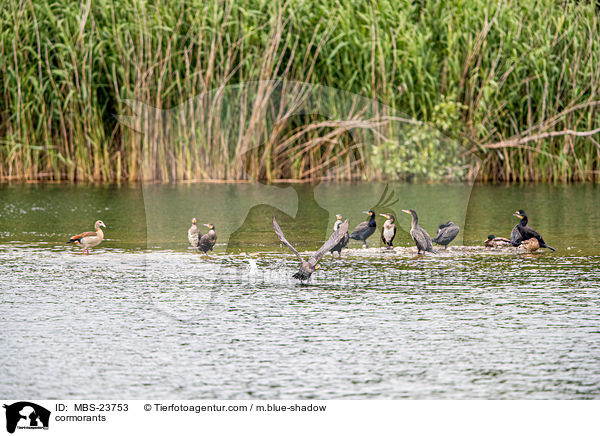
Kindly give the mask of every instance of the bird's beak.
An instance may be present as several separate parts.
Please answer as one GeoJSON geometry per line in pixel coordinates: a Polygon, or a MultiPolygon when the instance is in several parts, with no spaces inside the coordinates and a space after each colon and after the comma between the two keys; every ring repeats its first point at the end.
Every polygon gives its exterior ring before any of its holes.
{"type": "Polygon", "coordinates": [[[210,228],[210,224],[202,224],[205,226],[209,228],[210,228]]]}
{"type": "Polygon", "coordinates": [[[385,214],[380,214],[380,216],[387,218],[389,217],[385,214]]]}
{"type": "Polygon", "coordinates": [[[364,211],[361,213],[368,214],[369,214],[369,211],[364,211]]]}
{"type": "Polygon", "coordinates": [[[521,219],[524,217],[517,212],[512,215],[521,219]]]}
{"type": "Polygon", "coordinates": [[[101,224],[99,225],[106,228],[105,224],[103,223],[101,224]]]}
{"type": "Polygon", "coordinates": [[[194,224],[198,223],[197,222],[195,218],[192,220],[193,225],[194,224]]]}
{"type": "Polygon", "coordinates": [[[402,212],[409,214],[410,214],[410,211],[408,210],[402,210],[402,212]]]}
{"type": "Polygon", "coordinates": [[[319,264],[315,265],[315,269],[319,269],[321,267],[318,265],[319,264]]]}

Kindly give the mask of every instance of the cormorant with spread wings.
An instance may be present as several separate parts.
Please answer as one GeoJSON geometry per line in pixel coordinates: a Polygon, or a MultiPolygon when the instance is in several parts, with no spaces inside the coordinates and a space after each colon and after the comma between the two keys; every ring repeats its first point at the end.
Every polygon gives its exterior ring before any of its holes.
{"type": "Polygon", "coordinates": [[[339,243],[341,239],[343,239],[348,230],[349,221],[347,220],[338,227],[338,228],[322,246],[318,251],[317,251],[306,261],[302,258],[297,250],[288,242],[283,233],[274,216],[272,218],[273,227],[280,241],[285,245],[297,256],[301,263],[299,270],[292,277],[302,281],[308,280],[314,271],[319,268],[318,263],[324,255],[339,243]]]}

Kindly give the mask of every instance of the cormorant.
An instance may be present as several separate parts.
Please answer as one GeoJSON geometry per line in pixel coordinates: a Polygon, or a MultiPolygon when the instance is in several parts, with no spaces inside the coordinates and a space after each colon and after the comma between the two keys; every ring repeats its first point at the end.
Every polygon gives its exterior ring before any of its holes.
{"type": "Polygon", "coordinates": [[[520,222],[514,227],[511,233],[511,239],[510,241],[513,246],[518,246],[525,240],[533,238],[537,239],[540,248],[547,248],[553,251],[556,251],[556,249],[547,245],[544,241],[540,234],[528,226],[528,218],[524,210],[519,210],[512,215],[520,218],[520,222]]]}
{"type": "Polygon", "coordinates": [[[394,215],[387,213],[389,214],[379,214],[387,219],[384,221],[381,237],[383,243],[387,245],[387,249],[393,249],[393,240],[396,234],[395,218],[394,215]]]}
{"type": "Polygon", "coordinates": [[[375,213],[372,209],[368,211],[364,211],[362,212],[369,215],[369,221],[362,222],[355,227],[349,238],[356,240],[362,240],[364,247],[368,248],[368,243],[367,245],[366,239],[370,237],[374,233],[376,229],[376,224],[375,213]]]}
{"type": "MultiPolygon", "coordinates": [[[[332,254],[337,251],[339,256],[341,257],[341,252],[343,248],[347,248],[347,247],[349,240],[349,235],[348,231],[346,231],[343,238],[341,239],[339,243],[332,248],[331,247],[330,253],[332,254]]],[[[338,214],[336,216],[336,222],[334,223],[333,230],[334,232],[338,231],[338,230],[342,223],[342,215],[338,214]]]]}
{"type": "Polygon", "coordinates": [[[487,247],[495,247],[493,248],[502,247],[507,247],[511,245],[511,243],[509,239],[502,237],[495,237],[495,235],[491,234],[490,234],[484,244],[487,247]]]}
{"type": "Polygon", "coordinates": [[[431,241],[439,245],[443,245],[446,250],[447,246],[453,241],[460,231],[459,226],[449,220],[448,222],[440,225],[437,230],[437,236],[431,241]]]}
{"type": "Polygon", "coordinates": [[[288,242],[283,233],[274,216],[273,215],[272,224],[273,222],[273,227],[280,241],[290,249],[298,258],[301,262],[298,272],[293,275],[292,277],[302,281],[308,280],[314,271],[319,268],[318,263],[328,250],[338,244],[348,230],[348,219],[340,225],[337,231],[333,232],[329,239],[322,245],[320,249],[311,256],[308,261],[305,261],[294,247],[288,242]]]}
{"type": "Polygon", "coordinates": [[[418,216],[416,211],[412,210],[401,210],[404,212],[411,215],[412,219],[410,234],[418,249],[418,254],[426,251],[433,252],[432,240],[428,233],[420,226],[418,224],[418,216]]]}
{"type": "Polygon", "coordinates": [[[83,246],[83,250],[82,254],[89,253],[89,249],[98,245],[102,242],[104,236],[101,227],[106,227],[104,223],[100,220],[95,222],[95,232],[85,232],[78,235],[72,236],[68,242],[69,243],[79,244],[83,246]]]}
{"type": "Polygon", "coordinates": [[[522,242],[521,245],[526,251],[531,252],[537,251],[540,247],[538,240],[536,238],[532,238],[522,242]]]}
{"type": "Polygon", "coordinates": [[[188,231],[188,239],[192,247],[196,248],[198,245],[201,234],[197,226],[196,225],[196,218],[192,218],[192,224],[188,231]]]}
{"type": "Polygon", "coordinates": [[[217,235],[215,231],[215,226],[212,224],[205,224],[203,225],[209,228],[209,232],[201,237],[198,243],[198,249],[205,253],[210,250],[212,251],[217,239],[217,235]]]}

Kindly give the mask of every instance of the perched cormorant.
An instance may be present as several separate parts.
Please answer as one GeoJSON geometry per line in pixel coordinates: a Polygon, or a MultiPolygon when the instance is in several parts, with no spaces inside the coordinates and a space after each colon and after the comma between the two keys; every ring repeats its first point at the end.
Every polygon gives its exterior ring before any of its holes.
{"type": "Polygon", "coordinates": [[[288,242],[283,233],[274,216],[273,215],[272,224],[273,222],[273,227],[280,241],[290,249],[298,258],[301,262],[298,272],[293,275],[292,277],[302,281],[308,280],[314,271],[319,268],[318,263],[325,254],[328,251],[342,240],[345,234],[348,230],[348,220],[341,224],[336,231],[334,231],[328,240],[310,257],[308,261],[305,261],[294,247],[288,242]]]}
{"type": "Polygon", "coordinates": [[[416,211],[412,210],[401,210],[404,212],[411,215],[412,219],[410,234],[418,249],[418,254],[426,251],[433,252],[432,240],[428,233],[420,226],[418,224],[418,216],[416,211]]]}
{"type": "Polygon", "coordinates": [[[393,240],[396,234],[395,218],[394,215],[387,213],[389,214],[379,214],[387,219],[386,220],[383,225],[382,234],[381,233],[382,242],[387,245],[387,249],[393,249],[393,240]]]}
{"type": "Polygon", "coordinates": [[[459,232],[459,226],[452,222],[449,221],[445,223],[438,226],[437,232],[437,236],[431,241],[439,245],[443,245],[446,250],[448,246],[455,238],[459,232]]]}
{"type": "Polygon", "coordinates": [[[528,226],[528,218],[524,210],[519,210],[512,215],[520,218],[520,222],[514,227],[511,233],[511,239],[510,241],[513,246],[518,246],[524,241],[533,238],[537,239],[540,248],[547,248],[553,251],[556,251],[556,249],[547,245],[544,241],[540,234],[528,226]]]}
{"type": "Polygon", "coordinates": [[[212,224],[203,224],[210,229],[207,234],[203,235],[200,239],[198,243],[198,249],[205,253],[210,250],[212,251],[217,239],[217,235],[215,231],[215,226],[212,224]]]}
{"type": "Polygon", "coordinates": [[[511,243],[509,239],[502,237],[495,237],[495,235],[491,234],[490,234],[484,244],[487,247],[495,247],[493,248],[502,247],[507,247],[511,245],[511,243]]]}
{"type": "MultiPolygon", "coordinates": [[[[330,253],[332,254],[337,251],[339,256],[341,257],[341,252],[343,248],[347,248],[347,247],[349,240],[349,235],[348,231],[346,231],[343,238],[341,239],[339,243],[332,248],[331,247],[330,253]]],[[[334,223],[333,230],[334,232],[338,231],[339,228],[343,222],[342,221],[342,215],[338,214],[336,216],[336,222],[334,223]]]]}
{"type": "Polygon", "coordinates": [[[376,225],[375,212],[371,210],[362,212],[369,215],[369,221],[362,222],[355,227],[349,238],[356,240],[361,240],[366,248],[368,248],[368,243],[367,245],[366,239],[370,237],[374,233],[376,229],[376,225]]]}
{"type": "Polygon", "coordinates": [[[188,231],[188,239],[192,247],[196,248],[198,245],[201,234],[197,226],[196,225],[196,218],[192,218],[192,224],[188,231]]]}
{"type": "Polygon", "coordinates": [[[532,238],[527,240],[526,240],[521,243],[521,247],[523,247],[526,251],[531,252],[537,251],[540,247],[538,240],[536,238],[532,238]]]}

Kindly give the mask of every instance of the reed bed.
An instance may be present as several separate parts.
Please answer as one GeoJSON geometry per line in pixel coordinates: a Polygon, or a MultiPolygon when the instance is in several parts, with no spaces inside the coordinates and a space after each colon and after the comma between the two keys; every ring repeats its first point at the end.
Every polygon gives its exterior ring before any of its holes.
{"type": "Polygon", "coordinates": [[[600,13],[594,2],[512,0],[497,2],[452,0],[445,2],[326,0],[317,4],[296,0],[286,2],[171,0],[161,2],[92,0],[6,0],[0,11],[0,80],[4,89],[0,102],[0,180],[107,181],[263,180],[328,178],[338,180],[412,179],[442,180],[475,177],[482,181],[543,181],[564,182],[600,180],[600,13]]]}

